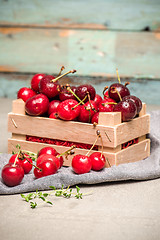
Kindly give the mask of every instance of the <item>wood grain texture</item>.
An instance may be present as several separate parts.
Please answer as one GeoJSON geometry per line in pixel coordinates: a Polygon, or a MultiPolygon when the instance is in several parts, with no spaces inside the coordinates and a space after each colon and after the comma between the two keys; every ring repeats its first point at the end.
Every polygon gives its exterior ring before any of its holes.
{"type": "Polygon", "coordinates": [[[0,28],[0,40],[3,47],[1,50],[0,61],[0,70],[4,71],[27,72],[37,72],[58,73],[61,66],[64,65],[66,70],[75,69],[77,70],[77,75],[99,77],[116,77],[116,68],[118,68],[121,77],[145,77],[160,78],[159,68],[160,62],[160,39],[155,33],[145,32],[122,32],[82,30],[46,29],[25,29],[19,28],[15,33],[12,28],[11,31],[7,28],[7,34],[4,28],[0,28]]]}
{"type": "Polygon", "coordinates": [[[37,0],[6,1],[0,0],[0,24],[7,25],[13,24],[29,26],[44,27],[82,28],[85,29],[106,29],[142,30],[148,26],[152,31],[160,27],[160,16],[159,12],[160,6],[160,2],[157,0],[133,0],[116,0],[118,1],[110,0],[86,0],[77,1],[71,0],[67,1],[63,0],[59,1],[42,0],[36,1],[37,0]]]}

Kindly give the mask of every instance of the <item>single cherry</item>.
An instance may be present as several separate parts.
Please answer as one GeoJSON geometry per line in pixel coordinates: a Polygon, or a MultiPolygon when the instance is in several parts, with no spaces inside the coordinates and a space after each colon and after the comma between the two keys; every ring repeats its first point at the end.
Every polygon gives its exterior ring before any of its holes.
{"type": "Polygon", "coordinates": [[[48,111],[49,103],[49,101],[47,97],[43,94],[38,94],[34,96],[26,101],[25,106],[25,110],[27,113],[28,114],[32,116],[40,116],[44,114],[48,111]]]}
{"type": "Polygon", "coordinates": [[[48,154],[56,156],[57,155],[57,151],[52,147],[44,147],[41,149],[40,150],[37,155],[37,157],[38,157],[43,154],[48,154]]]}
{"type": "Polygon", "coordinates": [[[108,98],[106,98],[100,102],[99,107],[99,112],[113,112],[114,104],[115,106],[116,102],[114,99],[108,98]]]}
{"type": "Polygon", "coordinates": [[[60,162],[58,158],[54,155],[48,154],[42,154],[37,158],[36,163],[36,165],[39,166],[39,164],[46,160],[48,160],[52,161],[56,164],[57,170],[60,168],[60,162]]]}
{"type": "Polygon", "coordinates": [[[60,86],[58,82],[59,81],[54,82],[52,81],[56,78],[51,75],[46,75],[40,80],[39,85],[39,92],[44,94],[45,95],[50,99],[55,97],[59,94],[60,86]]]}
{"type": "Polygon", "coordinates": [[[129,99],[133,101],[136,105],[137,109],[137,113],[138,115],[142,108],[142,102],[138,97],[131,95],[127,95],[129,96],[125,96],[122,100],[126,100],[129,99]]]}
{"type": "MultiPolygon", "coordinates": [[[[76,101],[76,98],[73,94],[73,93],[68,90],[67,89],[68,86],[64,86],[62,87],[61,88],[59,93],[59,97],[60,101],[63,101],[69,99],[75,99],[76,101]]],[[[70,86],[70,88],[75,94],[77,87],[73,86],[70,86]]]]}
{"type": "Polygon", "coordinates": [[[92,124],[97,123],[98,125],[99,113],[100,112],[96,112],[92,117],[91,122],[92,124]]]}
{"type": "Polygon", "coordinates": [[[91,100],[85,103],[85,104],[81,106],[80,113],[78,117],[78,119],[81,123],[82,122],[90,123],[93,115],[98,111],[98,107],[97,104],[93,101],[95,100],[91,100]]]}
{"type": "Polygon", "coordinates": [[[17,185],[20,184],[24,176],[24,171],[21,165],[9,163],[5,165],[2,170],[1,174],[3,181],[7,186],[12,187],[17,185]]]}
{"type": "Polygon", "coordinates": [[[79,106],[77,101],[73,99],[70,99],[66,100],[60,103],[57,108],[57,112],[60,119],[65,120],[74,120],[77,116],[78,118],[78,116],[80,112],[80,106],[79,106]]]}
{"type": "Polygon", "coordinates": [[[129,90],[125,85],[118,83],[114,83],[111,85],[110,86],[108,90],[109,97],[113,99],[117,102],[121,101],[122,98],[126,96],[130,95],[130,91],[129,90]]]}
{"type": "Polygon", "coordinates": [[[60,169],[63,165],[64,160],[62,156],[57,152],[56,157],[57,158],[59,159],[60,165],[60,169]]]}
{"type": "MultiPolygon", "coordinates": [[[[96,93],[96,92],[95,88],[91,85],[87,84],[83,84],[83,85],[78,86],[75,93],[76,93],[77,96],[82,100],[86,97],[87,93],[89,93],[91,101],[92,100],[94,100],[96,93]]],[[[88,97],[83,101],[86,102],[89,100],[88,97]]]]}
{"type": "Polygon", "coordinates": [[[38,93],[39,91],[39,83],[41,79],[45,76],[45,74],[39,73],[37,74],[36,74],[32,77],[31,82],[31,87],[34,91],[38,93]]]}
{"type": "Polygon", "coordinates": [[[102,97],[98,94],[96,94],[94,100],[94,101],[97,105],[98,106],[102,100],[102,97]]]}
{"type": "Polygon", "coordinates": [[[98,152],[95,152],[91,154],[90,157],[92,164],[92,170],[98,171],[104,168],[105,166],[106,161],[105,157],[102,153],[98,152]]]}
{"type": "Polygon", "coordinates": [[[92,166],[91,160],[90,157],[83,155],[77,154],[79,155],[75,155],[72,160],[72,167],[74,172],[78,174],[82,174],[87,173],[91,170],[92,166]]]}
{"type": "Polygon", "coordinates": [[[132,100],[128,99],[126,100],[124,100],[116,104],[113,109],[114,112],[121,112],[121,116],[122,122],[129,121],[133,119],[136,115],[137,113],[137,109],[136,105],[132,100]]]}
{"type": "Polygon", "coordinates": [[[60,101],[58,100],[52,100],[49,104],[48,111],[48,115],[52,115],[50,114],[55,113],[57,112],[57,108],[60,103],[60,101]]]}
{"type": "Polygon", "coordinates": [[[36,95],[36,92],[32,90],[33,89],[26,87],[22,87],[24,88],[20,88],[17,94],[17,95],[18,100],[20,98],[25,102],[30,98],[36,95]]]}
{"type": "Polygon", "coordinates": [[[15,162],[15,158],[16,160],[16,163],[17,165],[21,165],[23,169],[25,174],[27,174],[31,171],[32,167],[32,162],[33,164],[32,160],[28,154],[24,154],[23,152],[19,152],[21,153],[12,155],[10,159],[9,158],[9,163],[13,163],[15,162]],[[16,158],[16,157],[17,157],[17,160],[16,158]],[[18,155],[18,157],[17,156],[18,155]]]}
{"type": "MultiPolygon", "coordinates": [[[[46,176],[54,174],[57,172],[57,167],[55,163],[53,161],[49,160],[46,160],[42,161],[39,165],[38,163],[37,168],[34,168],[34,174],[36,178],[40,178],[46,176]]],[[[49,156],[51,156],[50,154],[49,156]]]]}

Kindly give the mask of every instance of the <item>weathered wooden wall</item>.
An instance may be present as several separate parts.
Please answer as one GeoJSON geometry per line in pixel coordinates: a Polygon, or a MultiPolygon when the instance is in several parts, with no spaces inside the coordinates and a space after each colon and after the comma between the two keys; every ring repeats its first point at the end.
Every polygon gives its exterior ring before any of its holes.
{"type": "Polygon", "coordinates": [[[77,83],[88,81],[92,82],[101,88],[104,82],[116,79],[116,68],[118,68],[121,77],[129,79],[138,84],[137,87],[141,89],[146,85],[146,81],[157,80],[148,83],[151,85],[155,82],[160,88],[160,73],[159,69],[160,63],[160,0],[87,0],[76,1],[72,0],[61,0],[57,1],[53,0],[26,0],[0,0],[0,80],[4,86],[0,91],[0,96],[15,96],[15,89],[29,82],[30,78],[33,74],[39,72],[52,73],[57,74],[62,64],[68,70],[73,68],[77,70],[76,77],[69,78],[71,82],[77,83]],[[10,92],[2,90],[7,84],[13,87],[13,91],[10,92]]]}

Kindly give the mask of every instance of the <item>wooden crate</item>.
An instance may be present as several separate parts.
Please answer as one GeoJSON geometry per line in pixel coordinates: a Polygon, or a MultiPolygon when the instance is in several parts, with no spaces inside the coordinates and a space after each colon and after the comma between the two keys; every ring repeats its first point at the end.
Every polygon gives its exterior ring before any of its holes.
{"type": "MultiPolygon", "coordinates": [[[[13,100],[12,112],[8,114],[8,131],[12,133],[12,138],[8,139],[8,152],[10,153],[16,150],[16,145],[20,144],[22,149],[35,152],[46,146],[53,146],[60,154],[70,148],[68,147],[26,141],[26,135],[35,136],[45,138],[57,139],[67,141],[90,144],[93,144],[96,138],[96,131],[99,130],[101,134],[104,146],[104,154],[108,159],[111,165],[111,166],[138,161],[144,159],[150,155],[150,140],[146,138],[146,134],[148,134],[150,130],[150,115],[146,113],[146,104],[143,103],[143,107],[138,117],[128,122],[121,122],[121,113],[117,112],[105,113],[100,113],[98,125],[94,126],[90,124],[72,121],[66,121],[41,117],[32,117],[25,114],[25,103],[21,99],[13,100]],[[132,145],[122,150],[122,144],[132,140],[138,138],[138,143],[132,145]]],[[[75,150],[75,154],[86,154],[89,150],[77,148],[75,150]]],[[[71,166],[71,160],[73,156],[69,156],[68,159],[64,159],[64,166],[71,166]]],[[[97,142],[99,152],[101,149],[101,142],[99,138],[97,142]]],[[[107,162],[105,167],[109,167],[107,162]]]]}

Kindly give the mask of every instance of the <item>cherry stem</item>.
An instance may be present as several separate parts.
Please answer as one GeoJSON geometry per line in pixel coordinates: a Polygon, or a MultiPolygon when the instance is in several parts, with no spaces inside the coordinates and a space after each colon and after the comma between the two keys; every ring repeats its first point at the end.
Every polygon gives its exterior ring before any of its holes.
{"type": "Polygon", "coordinates": [[[58,75],[59,76],[60,76],[62,72],[65,68],[66,67],[62,66],[58,75]]]}
{"type": "Polygon", "coordinates": [[[81,104],[81,103],[84,104],[84,102],[83,102],[87,97],[87,95],[86,95],[83,100],[81,100],[78,104],[73,107],[72,108],[73,111],[77,106],[81,104]]]}
{"type": "Polygon", "coordinates": [[[16,157],[14,162],[13,165],[15,168],[17,160],[21,151],[22,150],[19,150],[16,157]]]}
{"type": "Polygon", "coordinates": [[[100,136],[100,131],[98,129],[97,131],[96,134],[97,132],[97,137],[95,141],[90,149],[87,153],[86,156],[88,156],[89,155],[91,151],[94,147],[97,142],[97,141],[100,136]]]}
{"type": "Polygon", "coordinates": [[[40,171],[42,171],[42,169],[38,167],[27,159],[28,156],[24,153],[24,156],[25,158],[29,163],[40,171]]]}
{"type": "Polygon", "coordinates": [[[56,81],[64,76],[69,74],[70,73],[75,73],[77,71],[75,70],[71,70],[61,75],[56,78],[51,80],[52,82],[56,82],[56,81]]]}
{"type": "Polygon", "coordinates": [[[118,80],[119,84],[121,84],[121,81],[119,76],[118,69],[116,69],[118,80]]]}
{"type": "Polygon", "coordinates": [[[111,105],[116,105],[118,103],[113,102],[109,102],[107,103],[102,103],[102,106],[111,105]]]}
{"type": "Polygon", "coordinates": [[[56,156],[56,157],[60,157],[64,155],[71,155],[72,154],[71,151],[75,148],[77,147],[75,146],[74,144],[71,148],[64,152],[56,156]]]}
{"type": "Polygon", "coordinates": [[[130,82],[126,82],[125,85],[126,86],[130,84],[130,82]]]}
{"type": "Polygon", "coordinates": [[[72,93],[75,97],[76,99],[77,97],[77,100],[83,104],[84,104],[83,100],[82,100],[72,91],[70,87],[67,87],[67,90],[72,93]]]}
{"type": "Polygon", "coordinates": [[[106,86],[103,91],[103,95],[105,95],[105,91],[108,90],[108,86],[106,86]]]}
{"type": "MultiPolygon", "coordinates": [[[[115,90],[115,91],[118,95],[121,102],[122,100],[122,98],[120,94],[117,89],[118,88],[112,87],[113,90],[115,90]]],[[[113,92],[114,91],[112,91],[112,92],[113,92]]]]}

